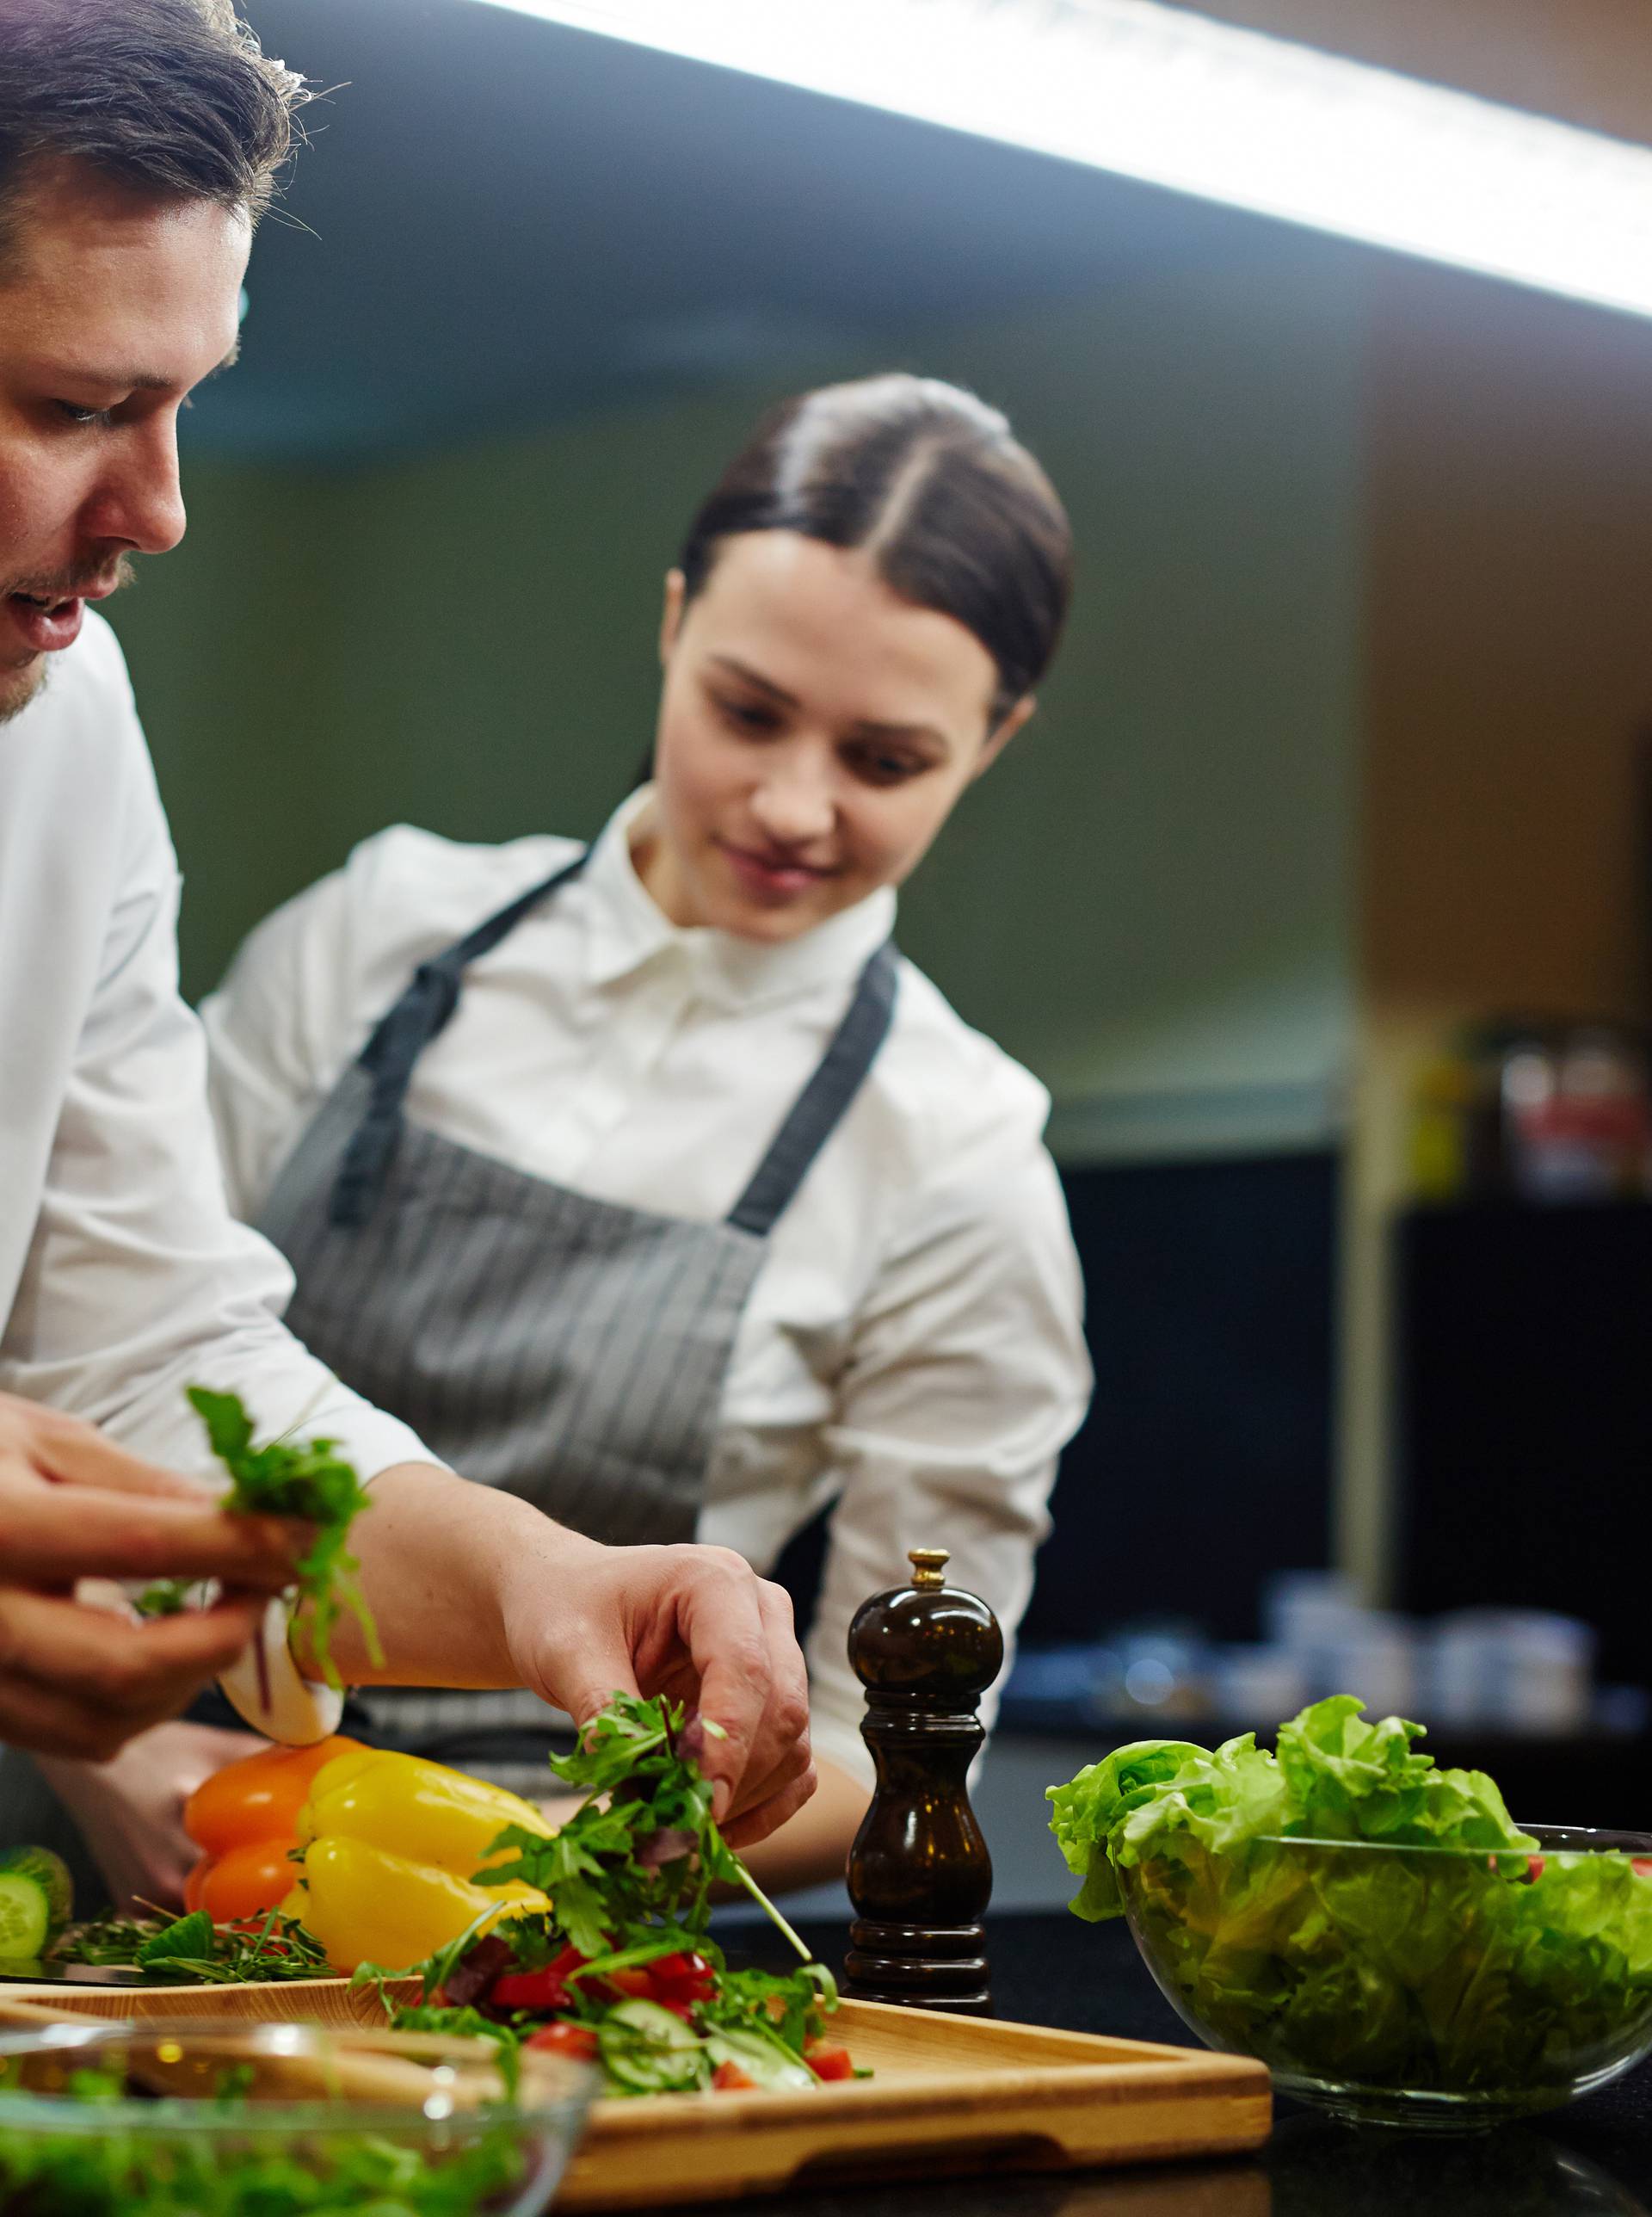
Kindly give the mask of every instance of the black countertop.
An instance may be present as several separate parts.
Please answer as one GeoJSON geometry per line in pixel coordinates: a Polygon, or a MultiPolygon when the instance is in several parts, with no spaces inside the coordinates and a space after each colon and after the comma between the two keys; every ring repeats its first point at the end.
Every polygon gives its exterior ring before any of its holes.
{"type": "MultiPolygon", "coordinates": [[[[1464,2139],[1348,2128],[1279,2101],[1273,2140],[1258,2155],[1205,2163],[1027,2177],[1000,2175],[809,2191],[736,2204],[743,2217],[1652,2217],[1652,2064],[1535,2124],[1464,2139]]],[[[988,1925],[996,2016],[1080,2031],[1193,2045],[1193,2038],[1156,1991],[1123,1924],[1087,1928],[1063,1913],[1001,1915],[988,1925]]],[[[808,1925],[802,1930],[823,1962],[840,1967],[848,1942],[843,1925],[808,1925]]],[[[780,1967],[782,1959],[748,1928],[724,1936],[730,1948],[780,1967]]]]}

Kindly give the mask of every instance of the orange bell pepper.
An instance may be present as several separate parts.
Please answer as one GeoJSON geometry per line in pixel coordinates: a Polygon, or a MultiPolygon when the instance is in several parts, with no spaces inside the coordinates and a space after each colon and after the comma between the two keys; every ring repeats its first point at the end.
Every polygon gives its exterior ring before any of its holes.
{"type": "Polygon", "coordinates": [[[187,1835],[204,1851],[185,1885],[185,1909],[205,1909],[216,1923],[227,1923],[281,1905],[297,1875],[288,1852],[297,1845],[299,1818],[309,1798],[311,1782],[318,1770],[341,1755],[361,1750],[361,1743],[338,1734],[311,1746],[294,1749],[274,1746],[225,1766],[204,1782],[187,1802],[182,1819],[187,1835]]]}

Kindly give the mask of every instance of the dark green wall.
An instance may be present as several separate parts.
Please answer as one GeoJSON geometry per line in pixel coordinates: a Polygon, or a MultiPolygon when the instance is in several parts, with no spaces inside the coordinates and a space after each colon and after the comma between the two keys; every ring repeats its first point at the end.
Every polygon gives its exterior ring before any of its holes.
{"type": "MultiPolygon", "coordinates": [[[[1134,1097],[1329,1083],[1345,1057],[1350,998],[1350,844],[1358,634],[1362,299],[1359,263],[1333,247],[1259,225],[1254,262],[1175,274],[1008,327],[938,330],[907,364],[973,383],[1008,408],[1068,498],[1082,550],[1081,596],[1040,718],[966,803],[903,901],[903,942],[964,1010],[1039,1071],[1067,1104],[1102,1104],[1082,1146],[1106,1152],[1106,1124],[1134,1097]]],[[[556,433],[359,472],[189,470],[190,535],[116,608],[188,878],[182,939],[187,990],[205,991],[250,924],[388,819],[484,840],[539,827],[589,833],[625,790],[652,729],[659,584],[687,516],[770,391],[743,390],[654,411],[595,417],[556,433]]],[[[822,377],[888,366],[872,355],[822,362],[822,377]]]]}

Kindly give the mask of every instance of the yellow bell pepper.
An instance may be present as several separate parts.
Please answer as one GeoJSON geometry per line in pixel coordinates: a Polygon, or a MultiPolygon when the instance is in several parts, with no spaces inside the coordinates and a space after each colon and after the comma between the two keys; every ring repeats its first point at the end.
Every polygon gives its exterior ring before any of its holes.
{"type": "Polygon", "coordinates": [[[516,1881],[496,1888],[472,1884],[474,1872],[509,1858],[509,1850],[488,1854],[499,1832],[513,1825],[546,1837],[555,1830],[533,1805],[502,1789],[422,1758],[363,1748],[341,1755],[316,1772],[296,1829],[304,1874],[286,1906],[322,1942],[334,1967],[348,1972],[364,1960],[402,1969],[453,1941],[485,1911],[519,1915],[551,1907],[545,1894],[516,1881]]]}
{"type": "Polygon", "coordinates": [[[421,1863],[357,1839],[342,1837],[316,1840],[305,1852],[303,1880],[294,1892],[293,1912],[323,1945],[334,1968],[348,1973],[364,1960],[398,1970],[416,1964],[462,1933],[486,1911],[495,1912],[490,1921],[550,1909],[547,1896],[515,1880],[498,1888],[484,1889],[435,1864],[421,1863]]]}

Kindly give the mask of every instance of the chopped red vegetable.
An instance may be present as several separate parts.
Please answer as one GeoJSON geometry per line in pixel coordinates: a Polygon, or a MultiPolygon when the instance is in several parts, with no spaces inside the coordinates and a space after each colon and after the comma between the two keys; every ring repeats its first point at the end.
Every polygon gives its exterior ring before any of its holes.
{"type": "Polygon", "coordinates": [[[598,2050],[597,2035],[592,2029],[564,2021],[557,2021],[533,2032],[523,2044],[528,2048],[560,2053],[580,2061],[595,2059],[598,2050]]]}
{"type": "Polygon", "coordinates": [[[804,2060],[820,2080],[827,2082],[851,2079],[854,2076],[854,2066],[848,2047],[816,2041],[804,2048],[804,2060]]]}
{"type": "Polygon", "coordinates": [[[662,2000],[676,1999],[693,2003],[709,1999],[715,1990],[715,1975],[711,1965],[700,1955],[679,1953],[659,1958],[647,1967],[656,1996],[662,2000]]]}
{"type": "Polygon", "coordinates": [[[736,2064],[725,2061],[718,2065],[713,2073],[712,2083],[714,2091],[750,2090],[755,2089],[756,2082],[736,2064]]]}
{"type": "Polygon", "coordinates": [[[506,1973],[495,1978],[487,1992],[488,2006],[502,2010],[552,2013],[567,2008],[571,1999],[567,1985],[552,1964],[532,1972],[506,1973]]]}

